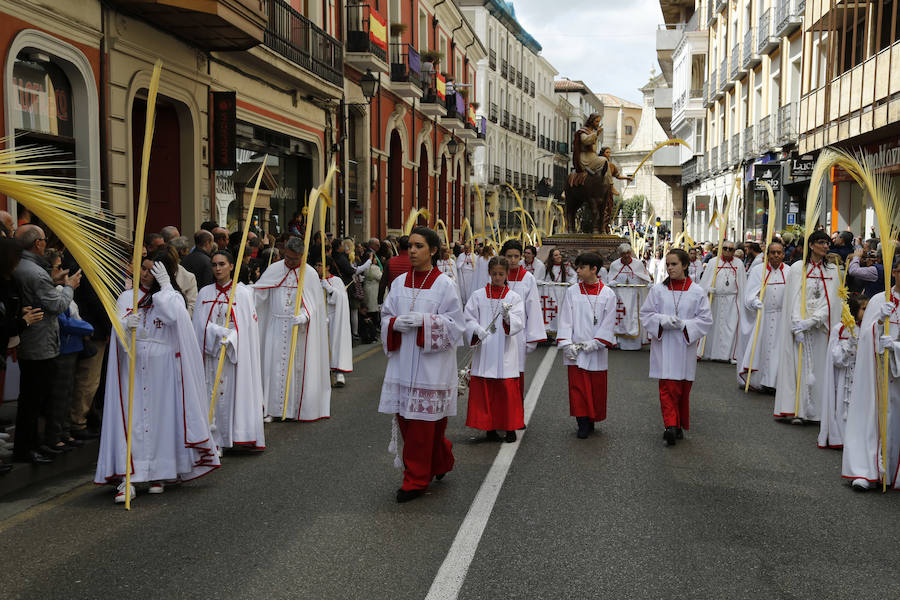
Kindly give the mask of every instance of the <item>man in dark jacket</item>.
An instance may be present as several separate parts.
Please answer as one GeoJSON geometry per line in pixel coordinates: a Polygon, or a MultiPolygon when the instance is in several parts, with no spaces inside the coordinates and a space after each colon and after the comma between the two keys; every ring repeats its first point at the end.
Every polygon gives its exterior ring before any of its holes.
{"type": "Polygon", "coordinates": [[[211,232],[201,229],[194,234],[194,240],[195,246],[192,252],[187,255],[182,259],[181,264],[184,268],[195,276],[198,290],[214,282],[211,261],[211,255],[214,245],[214,237],[211,232]]]}

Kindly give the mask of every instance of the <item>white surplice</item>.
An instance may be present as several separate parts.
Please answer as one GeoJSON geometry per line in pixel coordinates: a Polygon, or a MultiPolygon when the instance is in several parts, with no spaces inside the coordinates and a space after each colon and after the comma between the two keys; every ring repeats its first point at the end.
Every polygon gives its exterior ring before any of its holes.
{"type": "Polygon", "coordinates": [[[746,278],[746,273],[743,263],[735,259],[728,261],[721,258],[716,259],[715,267],[708,265],[700,282],[700,286],[709,293],[715,277],[715,292],[710,301],[713,325],[703,342],[698,346],[698,356],[704,360],[737,361],[738,356],[738,342],[741,329],[741,314],[746,278]]]}
{"type": "Polygon", "coordinates": [[[698,282],[701,280],[702,275],[705,265],[701,259],[696,259],[689,264],[688,269],[688,275],[693,281],[698,282]]]}
{"type": "Polygon", "coordinates": [[[523,299],[525,314],[525,327],[515,337],[521,348],[520,361],[520,372],[524,373],[526,353],[530,353],[537,347],[537,343],[546,340],[546,331],[540,301],[540,297],[534,277],[523,268],[517,267],[509,268],[507,284],[511,290],[523,299]]]}
{"type": "Polygon", "coordinates": [[[476,348],[472,359],[470,375],[490,379],[518,379],[520,374],[519,364],[520,344],[516,343],[515,338],[525,327],[525,315],[524,304],[521,298],[507,287],[492,298],[488,297],[489,285],[473,292],[465,308],[465,319],[466,323],[465,342],[470,345],[479,341],[475,336],[476,327],[484,328],[490,334],[476,348]],[[508,317],[504,319],[501,306],[506,303],[512,305],[508,317]],[[495,329],[491,333],[492,322],[495,329]]]}
{"type": "MultiPolygon", "coordinates": [[[[213,436],[219,448],[230,448],[237,445],[265,449],[265,438],[263,428],[263,390],[261,374],[259,330],[252,289],[238,283],[232,308],[230,332],[226,339],[226,356],[216,392],[216,400],[213,418],[213,436]]],[[[209,330],[209,323],[225,326],[227,304],[231,284],[223,288],[214,283],[206,286],[199,291],[193,316],[194,331],[203,355],[205,381],[210,395],[205,400],[208,409],[222,346],[221,339],[209,330]]]]}
{"type": "Polygon", "coordinates": [[[671,286],[661,283],[653,285],[641,308],[641,318],[649,334],[651,347],[649,377],[653,378],[680,381],[694,381],[697,363],[696,355],[698,342],[707,334],[712,325],[711,311],[705,290],[695,282],[686,283],[690,279],[686,279],[671,286]],[[660,329],[661,319],[665,315],[677,316],[684,322],[684,328],[680,330],[660,329]],[[679,287],[687,285],[686,290],[679,287]]]}
{"type": "Polygon", "coordinates": [[[387,414],[399,414],[402,418],[428,421],[438,421],[445,417],[456,415],[458,378],[456,348],[461,344],[465,329],[465,320],[453,282],[435,268],[422,284],[423,274],[414,280],[413,270],[394,279],[382,307],[382,340],[388,360],[382,387],[378,411],[387,414]],[[424,316],[424,324],[415,330],[400,332],[393,329],[396,317],[419,312],[424,316]],[[420,281],[421,285],[413,286],[414,281],[420,281]]]}
{"type": "Polygon", "coordinates": [[[535,257],[531,264],[527,264],[523,258],[522,264],[526,270],[534,276],[537,281],[540,281],[544,279],[546,274],[546,266],[541,260],[535,257]]]}
{"type": "MultiPolygon", "coordinates": [[[[900,353],[887,349],[889,357],[886,452],[886,472],[882,460],[882,439],[880,431],[882,404],[882,388],[883,354],[878,353],[878,340],[884,333],[884,325],[881,320],[881,308],[885,303],[885,293],[881,292],[875,295],[868,303],[860,329],[857,356],[843,442],[842,477],[850,479],[865,479],[873,483],[880,481],[882,473],[887,473],[887,488],[900,489],[900,481],[897,476],[900,463],[900,353]]],[[[900,311],[897,307],[900,297],[896,291],[892,290],[893,311],[890,317],[889,335],[896,340],[900,337],[900,311]]]]}
{"type": "Polygon", "coordinates": [[[558,328],[558,317],[561,306],[569,287],[578,281],[577,274],[571,266],[565,264],[564,268],[554,264],[546,271],[543,279],[535,278],[538,288],[545,330],[549,332],[556,332],[558,328]],[[562,277],[565,272],[565,281],[562,277]]]}
{"type": "Polygon", "coordinates": [[[819,412],[821,419],[818,446],[822,448],[841,448],[843,444],[848,407],[850,403],[857,353],[857,331],[846,328],[843,324],[832,329],[827,353],[831,363],[825,370],[825,379],[819,412]]]}
{"type": "Polygon", "coordinates": [[[301,265],[305,270],[301,311],[309,315],[308,323],[295,328],[292,324],[299,280],[299,269],[288,269],[282,260],[271,265],[254,285],[256,306],[261,324],[263,384],[267,415],[277,418],[312,421],[330,417],[331,390],[328,357],[328,343],[325,302],[318,274],[310,265],[301,265]],[[296,349],[286,411],[284,407],[285,392],[292,334],[297,336],[296,349]]]}
{"type": "Polygon", "coordinates": [[[456,259],[456,270],[458,278],[458,284],[462,303],[465,304],[475,289],[473,286],[474,280],[475,256],[471,253],[462,252],[456,259]]]}
{"type": "Polygon", "coordinates": [[[641,350],[646,333],[641,325],[640,308],[647,295],[651,282],[651,278],[644,265],[640,260],[631,259],[628,264],[624,264],[620,258],[611,263],[609,271],[609,285],[617,296],[617,317],[615,325],[616,342],[621,350],[641,350]]]}
{"type": "Polygon", "coordinates": [[[840,277],[836,266],[830,263],[807,263],[807,276],[806,313],[804,318],[801,312],[801,288],[804,275],[804,265],[799,261],[791,265],[782,312],[782,321],[779,328],[781,339],[774,411],[774,417],[796,417],[815,421],[819,421],[819,406],[825,379],[825,369],[830,367],[830,360],[827,354],[831,329],[839,325],[841,314],[841,301],[838,295],[840,277]],[[792,330],[792,322],[804,319],[815,319],[816,325],[805,333],[799,396],[797,395],[798,349],[792,330]],[[795,413],[799,404],[799,415],[795,413]]]}
{"type": "Polygon", "coordinates": [[[738,384],[743,388],[745,384],[745,373],[751,366],[750,361],[758,311],[753,308],[753,301],[759,298],[764,276],[766,280],[766,288],[763,311],[760,321],[755,350],[752,362],[751,388],[756,389],[763,387],[774,388],[776,383],[781,341],[782,309],[784,295],[789,277],[790,268],[782,262],[774,272],[767,263],[752,268],[748,276],[741,306],[743,312],[741,321],[743,342],[738,346],[738,352],[741,357],[737,369],[738,384]]]}
{"type": "MultiPolygon", "coordinates": [[[[183,297],[171,287],[156,292],[144,308],[146,291],[141,288],[138,312],[141,321],[137,333],[132,419],[132,482],[188,480],[204,475],[220,464],[208,422],[208,396],[200,350],[183,297]]],[[[101,440],[94,483],[114,483],[125,477],[129,378],[129,355],[113,329],[109,350],[101,440]]],[[[122,322],[132,312],[133,292],[127,289],[117,300],[117,313],[122,322]]]]}
{"type": "Polygon", "coordinates": [[[336,276],[330,276],[324,279],[327,305],[330,358],[330,369],[348,373],[353,371],[352,348],[352,338],[349,301],[346,289],[342,280],[336,276]]]}
{"type": "Polygon", "coordinates": [[[490,276],[488,270],[488,265],[491,257],[485,258],[476,254],[474,258],[473,276],[470,294],[476,290],[481,288],[490,283],[490,276]]]}
{"type": "Polygon", "coordinates": [[[615,343],[614,328],[615,324],[617,299],[614,292],[600,281],[592,286],[580,282],[567,289],[560,312],[557,342],[561,349],[570,345],[588,342],[595,340],[601,342],[601,348],[592,352],[579,352],[575,361],[571,361],[563,352],[563,365],[574,365],[586,371],[606,371],[608,367],[608,347],[615,343]]]}

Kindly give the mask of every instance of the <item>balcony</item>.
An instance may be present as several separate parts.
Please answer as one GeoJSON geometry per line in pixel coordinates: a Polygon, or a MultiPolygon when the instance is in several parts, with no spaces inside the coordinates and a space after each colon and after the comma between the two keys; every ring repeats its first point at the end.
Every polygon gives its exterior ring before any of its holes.
{"type": "Polygon", "coordinates": [[[756,38],[755,40],[756,28],[751,28],[745,33],[743,49],[743,61],[742,59],[743,68],[748,72],[762,61],[757,51],[756,38]]]}
{"type": "Polygon", "coordinates": [[[536,90],[534,81],[530,81],[530,88],[529,93],[530,97],[534,98],[536,94],[536,90]]]}
{"type": "Polygon", "coordinates": [[[267,5],[268,22],[265,29],[264,45],[315,75],[337,86],[344,86],[343,62],[343,50],[340,42],[323,31],[298,12],[281,0],[268,0],[267,5]]]}
{"type": "Polygon", "coordinates": [[[711,148],[709,155],[709,162],[710,174],[715,174],[718,170],[718,148],[711,148]]]}
{"type": "Polygon", "coordinates": [[[500,69],[500,73],[502,78],[507,79],[509,70],[508,63],[505,59],[501,59],[500,69]]]}
{"type": "Polygon", "coordinates": [[[774,146],[774,142],[771,135],[770,124],[770,117],[768,115],[760,119],[759,124],[758,141],[758,145],[757,149],[759,153],[764,153],[774,146]]]}
{"type": "Polygon", "coordinates": [[[718,72],[714,70],[711,75],[710,80],[709,79],[711,90],[710,99],[713,101],[717,100],[723,96],[723,92],[719,83],[718,76],[718,72]]]}
{"type": "Polygon", "coordinates": [[[515,80],[516,86],[520,89],[524,88],[523,87],[523,75],[521,71],[517,71],[516,74],[516,82],[515,80]]]}
{"type": "Polygon", "coordinates": [[[781,40],[774,35],[774,27],[773,23],[774,17],[773,13],[771,9],[767,9],[762,15],[759,20],[758,33],[757,50],[760,55],[769,53],[779,46],[781,40]]]}
{"type": "MultiPolygon", "coordinates": [[[[347,6],[346,37],[347,50],[345,58],[345,63],[363,73],[369,68],[374,73],[378,72],[389,73],[386,40],[379,40],[379,31],[372,32],[371,27],[374,21],[377,25],[383,18],[366,3],[352,0],[347,6]]],[[[381,25],[385,28],[383,34],[386,38],[386,25],[381,25]]]]}
{"type": "Polygon", "coordinates": [[[266,30],[267,16],[264,0],[218,0],[196,1],[172,0],[113,0],[114,4],[121,6],[128,12],[144,19],[201,49],[213,51],[225,51],[246,50],[263,42],[266,30]]]}
{"type": "Polygon", "coordinates": [[[697,160],[693,158],[682,165],[682,170],[681,185],[684,187],[698,180],[697,171],[697,160]]]}
{"type": "Polygon", "coordinates": [[[465,100],[461,94],[457,93],[447,94],[445,102],[446,115],[441,118],[441,125],[447,129],[456,130],[461,130],[465,127],[466,117],[466,105],[465,100]]]}
{"type": "Polygon", "coordinates": [[[729,76],[728,65],[728,61],[727,57],[722,60],[721,67],[719,74],[721,80],[721,88],[727,92],[735,87],[735,81],[729,76]]]}
{"type": "Polygon", "coordinates": [[[446,109],[444,105],[444,100],[437,93],[437,75],[433,72],[427,80],[428,85],[425,88],[423,97],[419,106],[419,110],[426,116],[434,118],[439,118],[446,115],[446,109]]]}
{"type": "Polygon", "coordinates": [[[505,178],[504,183],[512,183],[513,176],[512,174],[512,170],[507,168],[505,171],[505,178]]]}
{"type": "Polygon", "coordinates": [[[524,137],[526,135],[525,132],[525,124],[524,119],[520,119],[518,123],[518,131],[519,135],[524,137]]]}
{"type": "Polygon", "coordinates": [[[672,81],[673,58],[673,54],[676,47],[684,36],[684,29],[679,25],[672,25],[664,24],[659,27],[656,34],[656,46],[657,60],[667,81],[672,81]]]}
{"type": "Polygon", "coordinates": [[[742,149],[741,142],[740,133],[733,135],[731,140],[730,157],[730,164],[734,165],[740,163],[742,156],[742,149]]]}
{"type": "Polygon", "coordinates": [[[556,153],[567,156],[569,153],[569,146],[567,142],[556,142],[556,153]]]}
{"type": "Polygon", "coordinates": [[[682,146],[678,145],[668,145],[662,147],[654,153],[652,159],[654,170],[662,168],[664,169],[681,168],[681,152],[682,146]]]}
{"type": "Polygon", "coordinates": [[[489,50],[489,69],[496,71],[497,67],[497,56],[495,50],[489,50]]]}
{"type": "Polygon", "coordinates": [[[510,116],[508,111],[507,110],[503,110],[502,112],[502,116],[501,125],[504,129],[509,129],[510,125],[510,116]]]}
{"type": "Polygon", "coordinates": [[[779,108],[779,124],[777,140],[778,145],[782,146],[796,143],[798,139],[798,115],[797,108],[798,104],[795,100],[779,108]]]}
{"type": "Polygon", "coordinates": [[[732,79],[737,80],[741,79],[748,74],[748,70],[743,65],[740,44],[734,46],[731,61],[731,75],[732,79]]]}
{"type": "Polygon", "coordinates": [[[474,124],[466,119],[464,119],[464,128],[455,130],[456,135],[465,142],[473,142],[478,136],[478,130],[474,124]]]}
{"type": "Polygon", "coordinates": [[[476,138],[469,143],[470,147],[475,148],[482,148],[486,146],[487,120],[482,116],[478,122],[479,124],[476,128],[476,138]]]}
{"type": "Polygon", "coordinates": [[[754,125],[749,125],[744,132],[744,150],[743,154],[745,158],[750,159],[755,158],[757,153],[756,148],[754,132],[754,125]]]}
{"type": "Polygon", "coordinates": [[[494,123],[497,123],[499,119],[499,112],[498,107],[496,103],[491,103],[489,111],[489,120],[494,123]]]}
{"type": "Polygon", "coordinates": [[[419,53],[409,44],[392,43],[390,46],[391,50],[391,91],[402,98],[415,99],[421,99],[423,95],[423,87],[421,77],[421,62],[419,53]]]}
{"type": "Polygon", "coordinates": [[[775,16],[775,35],[780,37],[789,35],[801,27],[803,20],[803,15],[804,11],[799,6],[800,0],[778,0],[775,16]]]}
{"type": "Polygon", "coordinates": [[[501,184],[501,169],[498,165],[494,165],[492,171],[492,177],[490,183],[498,185],[501,184]]]}
{"type": "Polygon", "coordinates": [[[728,144],[723,140],[719,147],[719,153],[718,162],[719,168],[723,171],[728,169],[728,144]]]}
{"type": "Polygon", "coordinates": [[[671,126],[673,111],[672,88],[656,88],[654,91],[654,109],[657,120],[668,135],[671,135],[671,126]]]}
{"type": "Polygon", "coordinates": [[[513,114],[510,118],[509,127],[510,131],[514,133],[518,130],[518,118],[514,115],[513,114]]]}
{"type": "Polygon", "coordinates": [[[702,93],[701,100],[702,98],[704,108],[707,108],[712,105],[712,101],[710,97],[709,84],[707,80],[704,80],[702,84],[702,93]]]}

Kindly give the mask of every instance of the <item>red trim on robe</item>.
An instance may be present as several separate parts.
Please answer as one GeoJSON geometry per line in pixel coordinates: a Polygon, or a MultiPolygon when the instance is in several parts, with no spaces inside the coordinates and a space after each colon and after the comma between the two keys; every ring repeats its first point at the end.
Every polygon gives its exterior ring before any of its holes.
{"type": "Polygon", "coordinates": [[[402,341],[402,334],[394,329],[394,324],[397,317],[391,317],[389,323],[386,339],[387,349],[389,351],[396,351],[400,349],[402,341]]]}

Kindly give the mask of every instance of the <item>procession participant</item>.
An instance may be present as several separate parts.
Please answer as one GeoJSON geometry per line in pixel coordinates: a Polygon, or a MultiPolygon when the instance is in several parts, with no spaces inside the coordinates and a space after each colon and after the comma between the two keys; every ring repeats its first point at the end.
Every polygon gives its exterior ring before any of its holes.
{"type": "Polygon", "coordinates": [[[382,340],[388,359],[378,411],[397,416],[390,449],[395,450],[397,429],[403,438],[403,484],[397,491],[396,502],[406,502],[421,495],[434,477],[440,479],[453,468],[454,460],[451,442],[444,436],[448,416],[456,416],[458,379],[456,348],[461,343],[465,325],[463,313],[452,282],[435,267],[436,257],[440,244],[437,232],[425,227],[415,227],[409,237],[409,258],[413,268],[406,274],[394,280],[382,308],[382,340]]]}
{"type": "Polygon", "coordinates": [[[632,255],[632,248],[628,243],[619,244],[618,251],[620,258],[612,262],[609,271],[609,285],[617,296],[617,316],[614,330],[618,347],[623,350],[640,350],[646,333],[642,326],[639,311],[641,305],[647,294],[648,286],[651,282],[651,278],[644,265],[640,260],[635,260],[632,255]]]}
{"type": "Polygon", "coordinates": [[[331,391],[329,372],[326,309],[320,281],[313,267],[303,263],[304,241],[297,237],[291,237],[286,241],[283,253],[284,259],[272,264],[254,285],[256,307],[261,327],[262,364],[266,422],[279,418],[302,421],[313,421],[330,417],[331,391]],[[300,269],[305,269],[300,313],[295,316],[295,306],[300,277],[300,269]],[[292,366],[291,385],[285,408],[286,376],[292,366]],[[289,365],[292,335],[296,335],[296,345],[293,365],[289,365]]]}
{"type": "Polygon", "coordinates": [[[725,240],[722,246],[722,257],[717,259],[704,270],[700,285],[709,294],[713,322],[705,341],[700,344],[698,357],[706,360],[729,361],[736,365],[738,352],[743,352],[743,347],[737,348],[741,329],[741,305],[743,298],[742,294],[746,286],[746,272],[742,263],[735,259],[735,242],[725,240]]]}
{"type": "Polygon", "coordinates": [[[125,290],[117,300],[117,314],[127,332],[136,331],[134,386],[132,416],[132,450],[130,466],[127,459],[129,353],[114,331],[110,341],[104,408],[100,447],[94,482],[98,484],[118,484],[114,502],[124,504],[126,468],[131,468],[131,484],[150,482],[149,494],[163,493],[165,482],[190,480],[206,474],[220,465],[207,417],[208,396],[200,350],[183,297],[173,284],[176,274],[176,260],[164,249],[146,256],[141,263],[137,309],[133,310],[133,290],[125,290]]]}
{"type": "Polygon", "coordinates": [[[463,250],[456,259],[456,268],[461,299],[463,303],[466,303],[474,290],[473,286],[475,257],[472,253],[472,245],[470,240],[463,245],[463,250]]]}
{"type": "Polygon", "coordinates": [[[199,291],[193,316],[193,326],[203,357],[205,381],[209,394],[206,399],[208,405],[213,389],[222,346],[226,346],[226,357],[216,391],[215,408],[211,425],[213,437],[219,449],[238,447],[260,451],[265,449],[263,421],[263,390],[261,374],[259,329],[252,290],[243,284],[238,283],[231,308],[230,324],[225,327],[229,296],[233,280],[234,258],[226,249],[213,252],[211,263],[215,283],[205,286],[199,291]]]}
{"type": "Polygon", "coordinates": [[[709,303],[704,289],[685,275],[690,261],[688,253],[681,249],[672,249],[665,257],[669,277],[652,287],[641,309],[641,317],[651,337],[650,368],[649,377],[659,379],[660,404],[665,430],[663,436],[668,445],[675,445],[677,439],[683,439],[683,431],[690,427],[690,391],[695,377],[697,361],[696,357],[698,341],[707,334],[713,323],[709,303]]]}
{"type": "Polygon", "coordinates": [[[508,271],[508,261],[503,257],[493,257],[489,264],[491,283],[473,293],[465,307],[466,328],[465,339],[468,344],[476,346],[471,365],[466,426],[487,432],[487,440],[500,441],[497,430],[506,431],[506,442],[513,442],[517,440],[516,430],[524,427],[524,407],[521,399],[519,377],[519,354],[522,350],[514,338],[525,327],[525,314],[523,301],[519,295],[510,290],[506,282],[508,271]]]}
{"type": "Polygon", "coordinates": [[[449,246],[443,245],[438,254],[437,267],[439,271],[449,277],[453,282],[457,290],[457,294],[462,298],[457,274],[455,257],[453,257],[449,246]]]}
{"type": "Polygon", "coordinates": [[[519,363],[521,399],[524,403],[525,387],[525,380],[524,376],[526,355],[536,349],[538,343],[546,340],[546,330],[544,324],[539,295],[534,277],[520,266],[522,254],[522,244],[517,240],[509,240],[502,246],[500,254],[506,258],[509,264],[509,270],[507,280],[508,287],[522,298],[524,304],[525,318],[525,328],[515,337],[520,346],[519,363]]]}
{"type": "Polygon", "coordinates": [[[537,281],[540,281],[544,279],[546,271],[546,267],[542,261],[537,258],[537,249],[532,244],[524,247],[523,258],[523,265],[526,270],[534,276],[537,281]]]}
{"type": "Polygon", "coordinates": [[[698,255],[698,248],[693,247],[688,250],[689,257],[691,262],[688,268],[688,276],[693,280],[691,281],[700,282],[705,264],[698,255]]]}
{"type": "Polygon", "coordinates": [[[489,283],[490,279],[488,271],[488,264],[490,260],[495,254],[495,250],[491,244],[484,243],[475,257],[474,264],[474,271],[472,283],[472,292],[483,287],[489,283]]]}
{"type": "Polygon", "coordinates": [[[535,278],[538,286],[542,304],[551,308],[544,315],[544,324],[547,332],[558,332],[558,310],[564,300],[568,287],[577,281],[577,273],[564,258],[560,249],[555,248],[550,251],[544,273],[544,277],[540,279],[535,278]],[[552,310],[555,306],[556,310],[552,310]]]}
{"type": "Polygon", "coordinates": [[[743,313],[741,321],[743,343],[738,347],[741,358],[737,371],[737,381],[742,390],[745,386],[748,369],[752,368],[750,379],[750,389],[774,394],[780,353],[783,298],[789,279],[790,268],[783,263],[784,253],[782,244],[773,241],[767,248],[767,262],[753,267],[749,273],[741,306],[743,313]],[[753,346],[753,338],[756,327],[757,312],[761,307],[763,311],[760,321],[755,350],[753,346]],[[761,301],[759,297],[763,281],[766,281],[765,300],[761,301]],[[753,353],[751,367],[751,351],[753,353]]]}
{"type": "Polygon", "coordinates": [[[545,271],[545,275],[544,279],[557,283],[575,283],[577,280],[577,274],[570,262],[566,261],[560,249],[555,247],[550,253],[545,271]]]}
{"type": "Polygon", "coordinates": [[[850,297],[847,301],[847,310],[842,312],[841,325],[832,329],[828,347],[829,366],[825,370],[825,379],[819,413],[821,417],[818,444],[819,448],[842,448],[854,377],[858,345],[858,331],[868,301],[850,297]]]}
{"type": "Polygon", "coordinates": [[[598,274],[603,262],[601,257],[594,253],[583,253],[576,258],[577,273],[581,281],[567,289],[560,311],[560,325],[557,339],[558,345],[563,351],[563,364],[567,366],[568,378],[570,415],[576,418],[578,439],[586,439],[597,423],[606,419],[607,409],[607,386],[608,348],[614,345],[615,337],[613,330],[615,325],[617,299],[613,291],[600,281],[598,274]]]}
{"type": "Polygon", "coordinates": [[[330,256],[326,256],[326,264],[323,272],[320,249],[310,248],[308,261],[315,269],[321,280],[322,289],[325,293],[328,322],[328,333],[330,358],[329,362],[331,370],[334,374],[334,387],[342,387],[346,384],[345,373],[353,372],[352,349],[352,335],[351,331],[349,298],[342,279],[332,274],[336,268],[334,261],[330,256]]]}
{"type": "Polygon", "coordinates": [[[758,242],[748,242],[744,245],[747,255],[745,262],[745,269],[749,272],[750,270],[763,262],[762,248],[758,242]]]}
{"type": "Polygon", "coordinates": [[[900,457],[900,416],[897,411],[900,404],[900,342],[900,257],[894,257],[892,272],[895,284],[891,289],[891,299],[886,301],[885,292],[878,293],[869,300],[860,328],[858,349],[843,441],[842,477],[851,480],[852,487],[857,490],[866,490],[885,479],[888,488],[900,489],[898,477],[898,461],[900,457]],[[883,422],[883,363],[885,351],[889,361],[886,433],[886,452],[883,452],[881,429],[883,422]],[[885,335],[885,321],[889,321],[889,335],[885,335]]]}
{"type": "Polygon", "coordinates": [[[825,379],[824,371],[830,364],[827,349],[831,329],[839,324],[841,316],[841,306],[838,290],[840,276],[836,266],[824,260],[830,244],[830,237],[823,231],[815,231],[810,235],[807,262],[798,261],[791,266],[785,293],[780,330],[781,341],[774,410],[774,417],[780,419],[791,419],[794,424],[802,424],[804,420],[819,421],[819,406],[825,379]],[[798,369],[798,349],[801,342],[803,353],[799,397],[797,393],[798,369]],[[801,308],[801,287],[806,276],[806,312],[804,318],[801,308]]]}
{"type": "Polygon", "coordinates": [[[647,264],[647,270],[651,276],[654,282],[662,282],[667,276],[666,263],[663,253],[663,248],[658,248],[647,264]]]}

